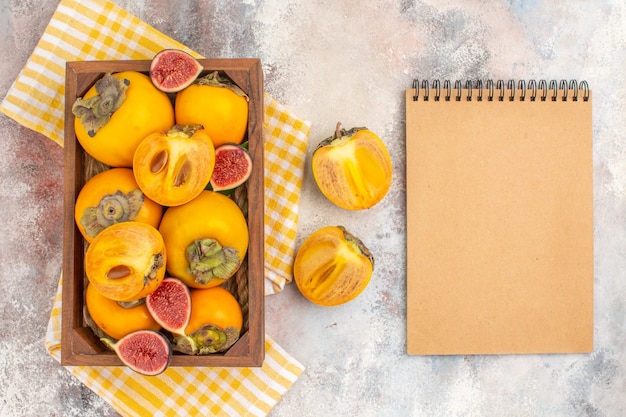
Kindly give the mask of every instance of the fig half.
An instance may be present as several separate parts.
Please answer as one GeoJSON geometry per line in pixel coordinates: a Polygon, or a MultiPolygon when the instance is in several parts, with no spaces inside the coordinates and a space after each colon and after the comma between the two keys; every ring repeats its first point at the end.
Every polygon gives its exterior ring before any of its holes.
{"type": "Polygon", "coordinates": [[[252,170],[252,159],[247,149],[241,145],[233,144],[225,144],[215,148],[215,166],[210,181],[211,186],[214,191],[224,191],[231,190],[243,184],[250,177],[252,170]]]}
{"type": "Polygon", "coordinates": [[[146,297],[146,305],[149,312],[156,322],[160,324],[165,329],[176,335],[184,335],[191,316],[191,299],[189,289],[183,282],[176,278],[168,277],[163,280],[157,289],[146,297]]]}
{"type": "Polygon", "coordinates": [[[115,342],[107,338],[101,338],[102,342],[114,351],[123,363],[135,372],[148,376],[155,376],[161,374],[170,365],[172,354],[172,348],[170,343],[165,336],[158,332],[150,330],[140,330],[128,334],[118,341],[115,342]]]}
{"type": "Polygon", "coordinates": [[[175,93],[182,90],[191,84],[199,76],[204,67],[192,56],[185,51],[174,49],[165,49],[156,54],[151,61],[150,74],[151,82],[160,90],[167,93],[175,93]]]}

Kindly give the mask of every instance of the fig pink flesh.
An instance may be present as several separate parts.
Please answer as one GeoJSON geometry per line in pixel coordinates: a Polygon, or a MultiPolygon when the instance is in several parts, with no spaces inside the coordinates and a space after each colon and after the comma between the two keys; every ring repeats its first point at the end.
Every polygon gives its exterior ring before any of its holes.
{"type": "Polygon", "coordinates": [[[164,328],[174,333],[183,334],[190,318],[191,308],[191,302],[188,288],[180,280],[173,278],[165,278],[156,290],[146,297],[146,305],[150,313],[157,322],[164,328]]]}
{"type": "Polygon", "coordinates": [[[183,51],[177,50],[165,50],[158,53],[153,59],[150,71],[150,76],[154,84],[163,91],[168,92],[176,92],[181,90],[189,85],[195,80],[202,70],[202,67],[197,60],[190,55],[183,51]]]}
{"type": "Polygon", "coordinates": [[[214,190],[219,190],[230,189],[245,182],[248,178],[251,172],[251,159],[245,148],[235,145],[223,145],[216,149],[215,160],[215,166],[213,174],[211,178],[211,184],[214,190]]]}
{"type": "Polygon", "coordinates": [[[171,357],[171,349],[167,340],[163,336],[156,332],[150,331],[141,331],[130,334],[121,339],[116,347],[117,354],[125,364],[135,371],[147,375],[156,375],[164,371],[169,364],[171,357]]]}

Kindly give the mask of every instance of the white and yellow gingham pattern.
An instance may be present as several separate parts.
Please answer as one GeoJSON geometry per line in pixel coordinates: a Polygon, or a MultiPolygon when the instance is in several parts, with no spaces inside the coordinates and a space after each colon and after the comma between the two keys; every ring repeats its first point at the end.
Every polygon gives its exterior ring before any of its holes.
{"type": "MultiPolygon", "coordinates": [[[[0,105],[1,111],[21,124],[63,145],[65,62],[79,60],[132,59],[151,59],[160,49],[175,48],[186,50],[196,57],[200,55],[161,33],[111,2],[104,0],[61,0],[39,43],[0,105]]],[[[261,368],[242,369],[236,368],[170,368],[160,377],[146,379],[124,368],[82,367],[68,367],[70,371],[87,386],[107,400],[123,415],[133,416],[208,415],[265,415],[303,371],[303,366],[279,347],[273,340],[266,336],[266,360],[261,368]]],[[[265,261],[266,295],[278,292],[291,280],[301,183],[310,124],[291,115],[283,106],[266,93],[265,98],[265,261]]],[[[52,355],[59,360],[61,299],[60,286],[50,320],[46,343],[52,355]]]]}
{"type": "Polygon", "coordinates": [[[265,113],[264,130],[266,138],[276,138],[265,142],[265,220],[265,293],[270,294],[282,290],[285,284],[292,280],[292,267],[295,254],[295,243],[298,219],[298,208],[303,176],[303,162],[307,146],[310,124],[294,117],[277,101],[266,94],[265,101],[265,113]]]}
{"type": "MultiPolygon", "coordinates": [[[[148,416],[179,417],[198,416],[266,416],[303,371],[303,367],[270,338],[266,335],[265,341],[266,355],[262,368],[214,368],[170,367],[161,375],[154,377],[148,377],[135,373],[126,367],[70,366],[66,367],[75,377],[104,399],[121,415],[141,417],[148,416]]],[[[52,356],[60,362],[61,356],[61,343],[62,278],[57,290],[45,339],[45,345],[52,356]]]]}

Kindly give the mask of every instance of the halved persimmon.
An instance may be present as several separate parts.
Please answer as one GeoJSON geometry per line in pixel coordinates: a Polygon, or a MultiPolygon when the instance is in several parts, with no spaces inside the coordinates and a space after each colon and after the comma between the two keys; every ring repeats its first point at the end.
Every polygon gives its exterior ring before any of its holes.
{"type": "Polygon", "coordinates": [[[201,125],[176,125],[166,132],[156,132],[149,135],[139,144],[133,158],[133,170],[140,189],[151,199],[165,206],[177,206],[189,202],[200,194],[209,183],[215,164],[215,149],[210,138],[201,125]]]}
{"type": "Polygon", "coordinates": [[[362,241],[341,226],[326,226],[312,233],[303,243],[297,253],[294,263],[293,273],[296,284],[303,296],[313,303],[324,306],[334,306],[343,304],[355,298],[366,288],[372,277],[375,260],[362,241]]]}
{"type": "Polygon", "coordinates": [[[87,242],[91,242],[97,234],[106,228],[114,224],[127,221],[137,221],[149,224],[157,228],[161,218],[163,210],[162,206],[145,196],[136,182],[132,169],[128,168],[113,168],[99,173],[90,178],[81,189],[76,199],[75,208],[75,220],[78,228],[87,242]]]}
{"type": "Polygon", "coordinates": [[[123,222],[108,227],[95,237],[89,246],[85,254],[85,272],[91,285],[104,296],[116,301],[133,301],[144,297],[156,289],[164,278],[166,261],[166,253],[163,239],[158,230],[148,224],[137,222],[123,222]]]}
{"type": "Polygon", "coordinates": [[[358,210],[372,207],[384,197],[390,188],[392,177],[392,164],[390,155],[383,141],[373,132],[365,128],[342,129],[339,123],[334,135],[321,142],[314,152],[312,158],[312,169],[315,181],[323,195],[336,205],[342,208],[350,210],[358,210]]]}

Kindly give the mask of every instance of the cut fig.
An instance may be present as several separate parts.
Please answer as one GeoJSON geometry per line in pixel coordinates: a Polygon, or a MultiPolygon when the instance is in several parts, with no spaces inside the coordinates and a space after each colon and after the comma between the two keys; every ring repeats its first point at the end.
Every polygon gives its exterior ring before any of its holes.
{"type": "Polygon", "coordinates": [[[166,337],[158,332],[150,330],[138,330],[127,335],[115,342],[107,338],[101,338],[102,342],[114,351],[123,363],[135,372],[148,376],[155,376],[160,374],[170,365],[172,354],[172,348],[170,343],[166,337]]]}
{"type": "Polygon", "coordinates": [[[174,49],[165,49],[156,54],[151,61],[150,72],[150,77],[154,85],[160,90],[167,93],[175,93],[182,90],[191,84],[199,76],[204,67],[192,56],[185,51],[174,49]]]}
{"type": "Polygon", "coordinates": [[[247,149],[241,145],[233,144],[225,144],[215,148],[215,166],[210,181],[211,186],[214,191],[222,191],[231,190],[241,185],[250,177],[252,170],[252,159],[247,149]]]}
{"type": "Polygon", "coordinates": [[[179,279],[168,277],[163,280],[157,289],[146,297],[146,305],[149,312],[157,323],[158,323],[165,329],[176,335],[184,335],[191,315],[191,300],[188,287],[179,279]]]}

